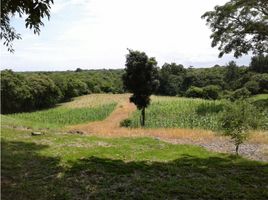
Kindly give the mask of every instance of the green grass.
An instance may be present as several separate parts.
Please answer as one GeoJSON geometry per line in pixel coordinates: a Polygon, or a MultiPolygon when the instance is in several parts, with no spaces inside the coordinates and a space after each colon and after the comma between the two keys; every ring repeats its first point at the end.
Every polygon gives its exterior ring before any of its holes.
{"type": "Polygon", "coordinates": [[[202,148],[188,145],[174,145],[150,138],[117,138],[117,139],[52,133],[48,133],[42,136],[31,136],[29,131],[17,131],[10,129],[2,129],[1,140],[2,161],[1,182],[2,200],[18,199],[23,200],[70,199],[188,199],[245,199],[268,199],[268,164],[244,159],[228,155],[209,152],[202,148]]]}
{"type": "MultiPolygon", "coordinates": [[[[219,120],[219,114],[223,109],[224,101],[212,101],[199,99],[179,98],[165,98],[159,97],[153,99],[152,103],[146,110],[146,128],[172,128],[176,127],[181,128],[197,128],[206,129],[217,130],[219,125],[218,118],[219,120]]],[[[131,118],[131,127],[140,127],[140,112],[136,111],[131,118]]]]}
{"type": "Polygon", "coordinates": [[[108,104],[96,107],[82,108],[71,108],[59,107],[51,109],[46,110],[27,113],[19,113],[6,115],[2,115],[2,125],[16,125],[41,128],[61,128],[68,125],[78,124],[93,121],[102,120],[106,118],[114,109],[116,105],[115,103],[110,103],[112,104],[108,104]]]}

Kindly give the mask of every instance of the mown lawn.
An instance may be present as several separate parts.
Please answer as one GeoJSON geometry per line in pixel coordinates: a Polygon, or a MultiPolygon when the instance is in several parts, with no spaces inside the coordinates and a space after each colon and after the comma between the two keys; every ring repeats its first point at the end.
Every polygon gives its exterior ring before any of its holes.
{"type": "Polygon", "coordinates": [[[47,133],[41,136],[33,136],[27,131],[18,131],[11,129],[2,129],[1,140],[2,163],[1,178],[2,200],[20,199],[18,200],[68,199],[188,199],[254,199],[263,200],[268,199],[268,163],[262,163],[228,155],[209,152],[202,148],[188,145],[174,145],[150,138],[119,138],[115,139],[57,133],[47,133]]]}

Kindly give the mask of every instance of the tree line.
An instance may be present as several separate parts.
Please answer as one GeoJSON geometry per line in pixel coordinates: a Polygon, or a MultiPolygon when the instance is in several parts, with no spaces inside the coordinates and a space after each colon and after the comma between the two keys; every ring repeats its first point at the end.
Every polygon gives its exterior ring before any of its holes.
{"type": "MultiPolygon", "coordinates": [[[[14,72],[10,70],[5,70],[1,71],[1,96],[2,104],[1,112],[6,113],[30,111],[40,109],[51,107],[60,102],[66,101],[74,97],[92,93],[122,93],[130,91],[123,87],[122,75],[126,72],[122,69],[114,70],[83,70],[78,67],[75,71],[55,72],[14,72]]],[[[268,93],[268,56],[261,55],[253,57],[249,67],[243,66],[239,66],[233,61],[224,66],[216,65],[210,68],[195,68],[191,67],[187,68],[180,64],[172,63],[171,64],[165,63],[161,68],[157,67],[155,74],[155,79],[159,81],[159,86],[153,94],[172,96],[181,96],[197,98],[214,99],[226,98],[235,99],[262,93],[268,93]]]]}
{"type": "Polygon", "coordinates": [[[1,113],[9,113],[30,111],[52,107],[56,105],[57,103],[67,101],[74,97],[92,93],[120,93],[124,92],[121,79],[123,71],[121,70],[82,70],[78,68],[76,71],[56,72],[14,72],[11,70],[5,70],[1,71],[1,113]]]}
{"type": "Polygon", "coordinates": [[[243,66],[238,66],[233,60],[224,66],[215,65],[214,67],[208,68],[195,68],[191,67],[186,69],[183,65],[179,65],[175,63],[168,64],[164,64],[159,71],[159,75],[160,85],[157,94],[163,95],[192,97],[196,98],[213,99],[227,98],[232,99],[254,95],[262,93],[268,93],[268,56],[261,55],[259,56],[254,56],[252,59],[249,67],[243,66]]]}

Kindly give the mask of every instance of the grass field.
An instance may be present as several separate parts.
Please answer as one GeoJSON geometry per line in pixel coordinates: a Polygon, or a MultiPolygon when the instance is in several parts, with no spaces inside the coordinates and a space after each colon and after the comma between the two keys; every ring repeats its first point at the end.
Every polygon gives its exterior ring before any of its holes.
{"type": "Polygon", "coordinates": [[[18,199],[22,200],[53,199],[181,199],[268,199],[268,164],[248,160],[223,154],[209,152],[202,148],[188,145],[174,145],[148,138],[120,138],[116,139],[52,133],[48,133],[42,136],[32,137],[29,132],[9,129],[2,129],[1,139],[2,165],[1,183],[3,200],[18,199]]]}
{"type": "MultiPolygon", "coordinates": [[[[205,129],[217,131],[220,125],[219,119],[224,108],[225,100],[219,100],[213,101],[209,100],[197,99],[182,98],[174,97],[169,97],[153,96],[151,105],[146,109],[146,121],[145,128],[182,128],[205,129]]],[[[140,112],[136,111],[130,118],[131,122],[129,127],[135,128],[140,127],[140,112]]],[[[256,99],[252,99],[253,102],[261,98],[260,97],[256,97],[256,99]]],[[[264,95],[261,97],[262,100],[266,98],[264,95]]],[[[268,118],[266,115],[266,120],[268,123],[268,118]]]]}
{"type": "MultiPolygon", "coordinates": [[[[218,199],[239,199],[250,200],[254,199],[263,200],[268,198],[268,163],[249,160],[228,154],[222,154],[208,151],[201,147],[189,145],[177,145],[164,142],[158,139],[146,137],[123,137],[119,138],[69,134],[62,130],[66,125],[77,124],[104,119],[112,112],[118,103],[123,102],[127,103],[129,94],[123,95],[90,95],[77,98],[74,101],[62,104],[55,108],[36,112],[7,115],[1,115],[1,199],[37,200],[108,199],[218,199]],[[49,128],[40,136],[31,136],[31,130],[23,130],[23,127],[40,128],[49,128]]],[[[157,128],[154,123],[168,119],[170,124],[159,124],[163,127],[176,125],[178,115],[187,128],[191,121],[191,128],[202,127],[202,123],[213,128],[217,126],[215,122],[222,105],[221,101],[208,101],[178,98],[174,97],[157,97],[153,96],[153,103],[147,111],[147,124],[157,128]]],[[[127,107],[118,104],[117,117],[121,117],[121,111],[128,111],[127,107]]],[[[107,123],[114,122],[118,119],[112,118],[107,123]]],[[[129,134],[132,129],[122,129],[118,127],[122,131],[127,130],[129,134]]],[[[138,117],[135,111],[134,117],[138,117]]]]}

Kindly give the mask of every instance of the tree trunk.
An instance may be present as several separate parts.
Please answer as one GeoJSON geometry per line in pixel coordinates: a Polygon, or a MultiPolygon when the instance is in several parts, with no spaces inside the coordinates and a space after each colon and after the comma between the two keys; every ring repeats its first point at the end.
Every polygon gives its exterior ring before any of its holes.
{"type": "Polygon", "coordinates": [[[141,115],[141,126],[145,126],[145,108],[146,107],[142,108],[141,115]]]}
{"type": "Polygon", "coordinates": [[[239,145],[236,145],[236,155],[238,155],[239,145]]]}

